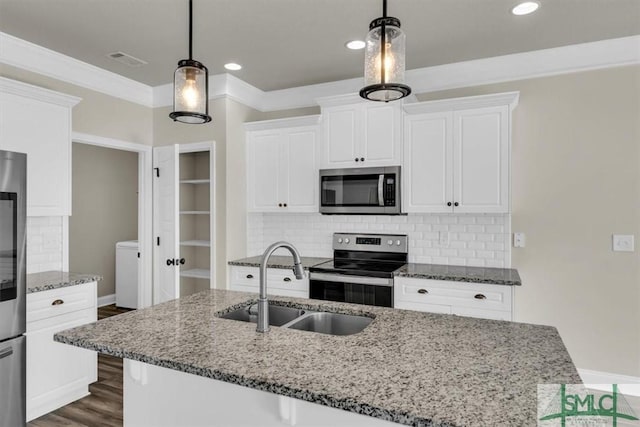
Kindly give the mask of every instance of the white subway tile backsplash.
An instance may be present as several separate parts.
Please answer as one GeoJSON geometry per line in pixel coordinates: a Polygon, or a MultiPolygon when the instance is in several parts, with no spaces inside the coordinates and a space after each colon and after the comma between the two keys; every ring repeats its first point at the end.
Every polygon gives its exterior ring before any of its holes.
{"type": "Polygon", "coordinates": [[[412,214],[400,216],[297,214],[278,213],[249,213],[247,223],[247,247],[249,256],[260,255],[270,243],[280,240],[286,240],[292,242],[304,256],[332,257],[332,236],[334,232],[400,233],[409,235],[409,261],[413,262],[479,266],[496,266],[503,267],[508,265],[509,249],[505,244],[508,240],[508,214],[485,214],[481,215],[463,214],[412,214]],[[440,241],[440,232],[449,233],[449,241],[443,245],[440,241]]]}
{"type": "Polygon", "coordinates": [[[27,273],[34,273],[52,270],[62,270],[63,217],[27,217],[26,237],[27,243],[27,273]]]}

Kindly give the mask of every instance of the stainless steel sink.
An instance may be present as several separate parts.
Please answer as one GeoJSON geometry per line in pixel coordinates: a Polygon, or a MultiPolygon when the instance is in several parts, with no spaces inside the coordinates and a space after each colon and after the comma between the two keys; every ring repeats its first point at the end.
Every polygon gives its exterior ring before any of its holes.
{"type": "Polygon", "coordinates": [[[365,329],[371,323],[373,319],[363,316],[350,315],[322,312],[314,312],[306,315],[288,325],[287,328],[333,335],[350,335],[358,333],[365,329]]]}
{"type": "MultiPolygon", "coordinates": [[[[285,307],[269,304],[269,325],[274,326],[282,326],[305,314],[304,310],[295,308],[285,307]]],[[[258,315],[257,304],[253,304],[219,316],[222,318],[247,322],[257,323],[258,315]]]]}

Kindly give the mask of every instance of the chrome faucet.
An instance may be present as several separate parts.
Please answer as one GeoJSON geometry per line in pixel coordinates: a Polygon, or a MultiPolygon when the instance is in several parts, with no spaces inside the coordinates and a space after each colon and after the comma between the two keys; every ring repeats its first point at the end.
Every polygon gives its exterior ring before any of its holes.
{"type": "Polygon", "coordinates": [[[300,256],[296,248],[288,242],[280,241],[269,246],[265,251],[261,260],[260,273],[260,281],[258,305],[258,314],[257,331],[264,333],[269,331],[269,309],[267,297],[267,268],[268,260],[274,251],[281,247],[289,250],[293,256],[294,262],[293,272],[297,280],[304,279],[304,271],[301,262],[300,256]]]}

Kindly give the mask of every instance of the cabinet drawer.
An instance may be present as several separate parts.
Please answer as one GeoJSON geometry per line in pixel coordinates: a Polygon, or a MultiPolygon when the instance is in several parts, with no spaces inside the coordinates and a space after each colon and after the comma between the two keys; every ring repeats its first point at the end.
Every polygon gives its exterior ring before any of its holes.
{"type": "Polygon", "coordinates": [[[444,314],[452,314],[452,307],[447,305],[432,304],[401,301],[394,304],[394,308],[408,310],[420,311],[424,312],[444,314]]]}
{"type": "Polygon", "coordinates": [[[511,311],[504,311],[488,310],[472,308],[464,307],[454,307],[452,310],[452,314],[463,316],[497,320],[512,321],[512,315],[511,311]]]}
{"type": "Polygon", "coordinates": [[[29,329],[28,323],[77,311],[90,308],[96,308],[97,293],[96,282],[93,282],[85,284],[55,289],[29,294],[27,296],[27,329],[29,329]]]}
{"type": "MultiPolygon", "coordinates": [[[[308,276],[300,280],[296,279],[292,271],[288,269],[273,269],[271,268],[267,270],[267,287],[268,293],[286,296],[297,296],[308,297],[309,283],[308,276]]],[[[259,268],[255,267],[231,267],[231,290],[238,290],[254,292],[259,292],[259,268]]]]}
{"type": "Polygon", "coordinates": [[[511,287],[498,285],[467,283],[421,279],[405,278],[397,278],[394,283],[395,289],[395,299],[397,303],[403,302],[425,304],[435,304],[451,306],[455,309],[463,307],[471,309],[502,311],[511,312],[512,296],[511,287]]]}

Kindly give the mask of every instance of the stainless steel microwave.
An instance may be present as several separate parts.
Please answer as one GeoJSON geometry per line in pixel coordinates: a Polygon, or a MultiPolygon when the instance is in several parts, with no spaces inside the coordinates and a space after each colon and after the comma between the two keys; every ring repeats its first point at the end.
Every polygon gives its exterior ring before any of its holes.
{"type": "Polygon", "coordinates": [[[321,214],[375,214],[396,215],[401,214],[400,166],[387,167],[332,169],[320,170],[320,198],[319,209],[321,214]]]}

